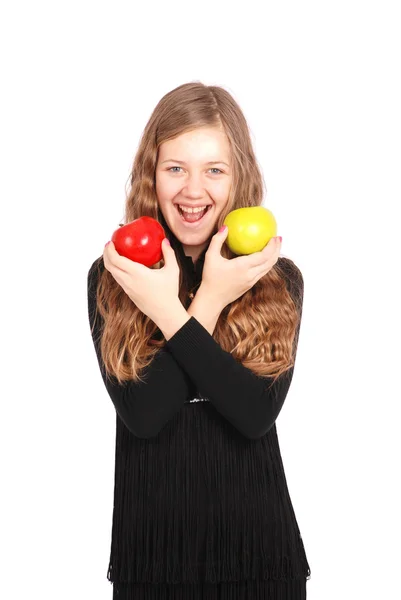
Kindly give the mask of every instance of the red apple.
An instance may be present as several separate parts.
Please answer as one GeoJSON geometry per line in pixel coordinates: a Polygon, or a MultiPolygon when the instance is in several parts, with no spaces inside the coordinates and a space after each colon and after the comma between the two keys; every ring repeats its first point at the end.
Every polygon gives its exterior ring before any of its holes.
{"type": "Polygon", "coordinates": [[[163,228],[159,222],[152,217],[142,216],[123,226],[114,231],[110,239],[114,243],[116,251],[121,255],[131,260],[142,264],[148,267],[152,266],[161,260],[163,256],[161,245],[162,241],[166,236],[163,228]]]}

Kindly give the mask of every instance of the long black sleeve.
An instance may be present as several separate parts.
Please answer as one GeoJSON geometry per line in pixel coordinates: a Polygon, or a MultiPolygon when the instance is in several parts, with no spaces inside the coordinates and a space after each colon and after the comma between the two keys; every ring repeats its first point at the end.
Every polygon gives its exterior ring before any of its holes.
{"type": "Polygon", "coordinates": [[[100,370],[105,386],[119,416],[128,429],[138,438],[149,438],[157,435],[164,426],[182,407],[190,392],[191,381],[187,375],[171,354],[164,347],[160,350],[146,370],[145,383],[129,381],[120,386],[115,378],[106,378],[106,373],[100,350],[100,331],[101,315],[95,314],[96,308],[96,295],[97,283],[100,273],[104,268],[103,257],[94,261],[88,273],[87,283],[88,297],[88,316],[94,345],[100,370]]]}
{"type": "MultiPolygon", "coordinates": [[[[210,400],[218,411],[238,430],[247,438],[256,439],[267,433],[277,419],[285,400],[292,380],[295,364],[286,372],[271,386],[272,378],[258,376],[240,363],[228,352],[223,349],[195,317],[191,317],[166,343],[166,347],[192,379],[202,394],[210,400]]],[[[303,281],[302,274],[292,261],[281,259],[280,263],[285,271],[291,274],[286,283],[289,291],[294,293],[298,309],[302,317],[303,291],[303,281]]],[[[298,342],[300,323],[294,341],[296,350],[298,342]]]]}
{"type": "MultiPolygon", "coordinates": [[[[98,268],[104,268],[103,261],[96,260],[88,273],[88,300],[89,320],[94,329],[92,335],[103,380],[117,412],[130,431],[137,437],[146,438],[155,436],[183,405],[190,393],[191,384],[195,386],[236,429],[249,439],[257,439],[266,433],[274,423],[283,405],[292,380],[294,367],[290,369],[267,390],[271,379],[259,377],[234,359],[230,353],[223,350],[205,328],[193,316],[169,339],[149,366],[145,383],[126,382],[123,386],[106,379],[99,346],[99,315],[95,323],[96,289],[98,268]]],[[[303,279],[298,268],[288,259],[280,258],[280,265],[286,274],[287,287],[297,303],[302,317],[303,279]]],[[[299,331],[298,327],[295,342],[295,351],[297,346],[299,331]]]]}

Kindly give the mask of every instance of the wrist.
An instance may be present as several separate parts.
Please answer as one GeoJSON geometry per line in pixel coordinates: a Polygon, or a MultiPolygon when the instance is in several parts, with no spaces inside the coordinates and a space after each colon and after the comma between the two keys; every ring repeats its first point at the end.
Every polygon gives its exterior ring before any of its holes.
{"type": "Polygon", "coordinates": [[[187,314],[196,318],[205,328],[212,336],[219,318],[222,310],[221,305],[214,301],[213,297],[204,288],[200,287],[197,292],[193,301],[187,310],[187,314]]]}
{"type": "Polygon", "coordinates": [[[177,297],[177,302],[166,306],[162,314],[152,319],[163,334],[167,342],[190,318],[192,316],[189,315],[177,297]]]}
{"type": "Polygon", "coordinates": [[[218,316],[227,305],[222,299],[218,297],[202,282],[196,294],[195,299],[198,299],[198,302],[205,302],[209,309],[213,312],[218,316]]]}

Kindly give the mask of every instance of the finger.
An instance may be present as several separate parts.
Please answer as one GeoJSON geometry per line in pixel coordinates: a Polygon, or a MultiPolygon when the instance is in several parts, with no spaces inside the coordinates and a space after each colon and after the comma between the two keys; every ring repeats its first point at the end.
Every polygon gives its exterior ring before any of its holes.
{"type": "MultiPolygon", "coordinates": [[[[114,243],[111,241],[105,246],[103,255],[104,259],[105,266],[114,268],[124,272],[129,273],[132,268],[132,261],[122,256],[116,251],[114,243]]],[[[110,270],[110,268],[107,269],[110,270]]]]}
{"type": "Polygon", "coordinates": [[[278,252],[280,251],[281,245],[278,238],[272,237],[266,245],[261,251],[255,252],[247,256],[248,264],[250,268],[258,267],[265,264],[267,259],[268,260],[278,252]]]}
{"type": "Polygon", "coordinates": [[[252,268],[251,272],[253,277],[255,278],[255,281],[257,281],[263,276],[269,272],[277,262],[279,257],[281,244],[279,241],[279,246],[268,258],[264,260],[264,262],[257,266],[252,268]]]}
{"type": "Polygon", "coordinates": [[[268,253],[273,253],[278,249],[276,248],[281,248],[281,243],[280,238],[279,236],[275,236],[271,238],[270,239],[269,241],[266,245],[262,250],[265,254],[268,253]]]}
{"type": "Polygon", "coordinates": [[[167,267],[175,262],[175,254],[169,242],[168,238],[164,238],[161,245],[163,256],[164,261],[164,265],[167,267]]]}
{"type": "Polygon", "coordinates": [[[274,238],[274,242],[269,249],[266,259],[266,253],[263,252],[265,257],[265,261],[261,264],[269,270],[277,261],[280,255],[281,249],[281,242],[279,237],[274,238]]]}
{"type": "Polygon", "coordinates": [[[212,252],[218,252],[221,256],[221,252],[222,246],[226,239],[228,234],[228,226],[225,226],[225,227],[222,232],[220,229],[217,233],[212,236],[209,246],[208,251],[210,248],[212,252]]]}
{"type": "Polygon", "coordinates": [[[125,285],[127,274],[127,272],[121,269],[110,261],[110,255],[108,250],[110,243],[105,247],[103,255],[103,259],[105,267],[110,273],[116,282],[125,290],[125,285]]]}

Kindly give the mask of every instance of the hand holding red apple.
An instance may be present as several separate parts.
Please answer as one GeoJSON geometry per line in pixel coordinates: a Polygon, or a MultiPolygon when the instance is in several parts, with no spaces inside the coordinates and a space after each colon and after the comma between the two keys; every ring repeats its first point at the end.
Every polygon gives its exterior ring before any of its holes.
{"type": "Polygon", "coordinates": [[[273,236],[262,250],[251,254],[228,259],[221,255],[221,248],[226,239],[228,232],[227,227],[225,231],[216,233],[212,238],[205,256],[202,278],[201,289],[205,291],[212,304],[216,305],[222,309],[245,293],[264,275],[269,272],[279,258],[281,246],[281,241],[273,236]]]}
{"type": "Polygon", "coordinates": [[[105,267],[112,275],[125,292],[140,310],[157,324],[157,319],[179,303],[179,268],[174,251],[165,240],[161,245],[164,262],[164,266],[159,269],[153,269],[120,255],[116,250],[112,240],[104,247],[103,258],[105,267]]]}

